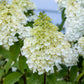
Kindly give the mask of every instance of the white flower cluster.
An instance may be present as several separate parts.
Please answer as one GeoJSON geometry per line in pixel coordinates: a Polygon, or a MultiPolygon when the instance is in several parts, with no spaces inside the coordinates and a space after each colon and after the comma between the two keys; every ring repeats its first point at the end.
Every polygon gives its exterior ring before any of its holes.
{"type": "Polygon", "coordinates": [[[80,5],[80,6],[84,8],[84,0],[76,0],[80,5]]]}
{"type": "Polygon", "coordinates": [[[36,7],[34,3],[29,0],[12,0],[11,4],[14,5],[19,9],[20,8],[24,13],[24,11],[27,12],[27,10],[32,10],[36,9],[36,7]]]}
{"type": "Polygon", "coordinates": [[[66,31],[65,35],[67,39],[67,40],[72,41],[76,41],[81,37],[84,35],[84,9],[80,7],[80,5],[78,3],[74,2],[73,3],[68,5],[65,12],[66,16],[67,20],[66,18],[65,25],[66,31]]]}
{"type": "Polygon", "coordinates": [[[61,6],[66,8],[65,12],[66,18],[65,25],[66,33],[65,31],[65,36],[67,40],[72,42],[72,41],[76,42],[74,41],[78,41],[78,39],[84,35],[84,26],[83,28],[84,24],[84,7],[83,9],[84,4],[84,0],[55,0],[57,1],[60,6],[61,4],[61,6]]]}
{"type": "Polygon", "coordinates": [[[24,39],[24,38],[29,36],[28,32],[30,29],[30,27],[24,27],[24,23],[28,22],[27,21],[27,17],[25,16],[23,11],[19,9],[16,8],[16,5],[7,3],[6,2],[5,0],[3,1],[1,0],[0,3],[0,45],[2,45],[7,48],[10,48],[8,47],[14,44],[14,42],[18,41],[18,39],[15,35],[18,33],[19,34],[19,38],[24,39]]]}
{"type": "Polygon", "coordinates": [[[59,8],[66,7],[67,3],[68,0],[55,0],[56,3],[57,1],[57,3],[59,7],[59,8]]]}
{"type": "Polygon", "coordinates": [[[84,59],[84,37],[81,37],[78,42],[79,46],[78,48],[79,54],[83,56],[84,59]]]}
{"type": "Polygon", "coordinates": [[[61,62],[67,66],[67,67],[70,66],[77,65],[78,57],[78,51],[74,46],[73,48],[69,48],[63,51],[62,56],[63,54],[63,62],[61,62]]]}
{"type": "Polygon", "coordinates": [[[30,69],[34,71],[32,72],[38,72],[38,74],[43,74],[45,72],[50,72],[48,71],[53,72],[53,70],[54,72],[53,67],[55,64],[56,66],[59,70],[59,64],[63,63],[64,64],[68,66],[71,66],[75,64],[76,65],[78,60],[77,59],[78,55],[77,55],[76,51],[74,51],[70,48],[70,44],[62,38],[64,38],[64,35],[60,32],[57,31],[57,27],[53,25],[54,24],[47,22],[49,21],[46,21],[50,19],[48,17],[44,17],[44,18],[42,17],[41,19],[43,18],[43,20],[40,21],[39,18],[37,19],[35,23],[35,27],[32,29],[31,29],[29,33],[30,33],[31,37],[25,39],[24,41],[24,45],[22,49],[22,53],[25,57],[26,55],[27,61],[27,63],[30,69]]]}

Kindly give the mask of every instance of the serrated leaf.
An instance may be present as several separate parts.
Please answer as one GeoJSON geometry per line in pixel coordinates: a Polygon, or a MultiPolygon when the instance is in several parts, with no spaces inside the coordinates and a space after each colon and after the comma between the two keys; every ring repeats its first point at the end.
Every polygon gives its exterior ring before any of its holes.
{"type": "Polygon", "coordinates": [[[2,69],[4,68],[0,69],[0,81],[1,79],[1,78],[4,73],[4,69],[2,69]]]}
{"type": "Polygon", "coordinates": [[[27,69],[26,58],[23,56],[19,56],[19,70],[20,68],[21,72],[24,72],[24,69],[27,69]]]}
{"type": "Polygon", "coordinates": [[[20,46],[19,42],[15,42],[14,45],[11,46],[9,52],[10,50],[10,58],[14,61],[16,61],[18,56],[19,56],[20,50],[20,46]]]}
{"type": "Polygon", "coordinates": [[[70,81],[73,81],[71,82],[75,81],[75,80],[77,77],[77,73],[78,69],[77,66],[72,66],[70,72],[70,81]]]}
{"type": "Polygon", "coordinates": [[[3,82],[3,84],[13,84],[19,80],[22,75],[22,74],[18,72],[16,72],[8,74],[3,82]]]}

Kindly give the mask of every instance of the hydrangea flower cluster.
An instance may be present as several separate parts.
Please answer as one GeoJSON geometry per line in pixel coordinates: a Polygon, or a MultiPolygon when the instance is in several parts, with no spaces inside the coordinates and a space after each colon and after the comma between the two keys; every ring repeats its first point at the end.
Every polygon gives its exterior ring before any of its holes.
{"type": "Polygon", "coordinates": [[[28,36],[28,32],[30,29],[30,27],[24,27],[24,25],[27,21],[27,17],[24,15],[24,11],[23,13],[22,10],[19,9],[19,11],[16,7],[16,5],[12,4],[14,5],[7,3],[7,1],[6,0],[2,1],[2,0],[0,2],[0,45],[2,45],[7,48],[10,48],[8,47],[14,44],[14,42],[18,41],[18,39],[15,35],[18,33],[19,34],[19,38],[23,39],[28,36]]]}
{"type": "Polygon", "coordinates": [[[70,3],[74,1],[77,1],[75,0],[55,0],[55,3],[56,1],[60,9],[61,8],[66,8],[68,3],[70,3]]]}
{"type": "Polygon", "coordinates": [[[57,4],[63,5],[61,6],[66,8],[65,12],[66,18],[65,25],[66,33],[65,31],[65,36],[69,42],[70,41],[73,42],[74,40],[74,42],[79,40],[78,39],[84,35],[84,26],[83,28],[84,24],[84,9],[82,5],[80,4],[83,4],[84,0],[55,0],[59,3],[57,4]]]}
{"type": "Polygon", "coordinates": [[[67,18],[65,23],[66,33],[65,35],[67,39],[68,40],[72,42],[72,41],[76,41],[81,37],[84,35],[84,9],[80,7],[80,5],[78,3],[74,2],[70,4],[69,4],[66,9],[65,13],[67,18]]]}
{"type": "Polygon", "coordinates": [[[80,6],[84,8],[84,0],[76,0],[80,5],[80,6]]]}
{"type": "Polygon", "coordinates": [[[30,37],[25,39],[24,41],[24,45],[22,49],[22,53],[25,57],[26,55],[27,61],[27,63],[30,69],[34,71],[32,72],[37,72],[38,70],[38,74],[43,74],[45,72],[50,72],[48,71],[53,72],[53,70],[54,72],[53,67],[55,64],[59,69],[59,62],[60,64],[63,63],[67,65],[67,66],[75,64],[77,61],[77,59],[76,59],[74,61],[73,57],[75,58],[75,57],[77,58],[77,56],[72,55],[76,53],[75,52],[74,50],[73,53],[70,47],[70,44],[62,38],[64,38],[64,35],[60,32],[56,31],[59,29],[56,26],[49,22],[51,21],[49,17],[44,14],[44,16],[41,12],[34,24],[34,28],[30,30],[29,35],[30,33],[30,37]],[[68,59],[68,55],[70,58],[71,59],[68,59]],[[71,54],[71,58],[70,55],[69,54],[71,54]],[[73,59],[73,62],[70,61],[72,61],[73,59]],[[66,60],[67,58],[68,60],[66,60]],[[69,64],[70,63],[72,64],[69,64]]]}
{"type": "Polygon", "coordinates": [[[80,55],[82,55],[84,59],[84,37],[81,37],[78,42],[79,46],[78,48],[80,55]]]}
{"type": "Polygon", "coordinates": [[[59,8],[66,7],[67,1],[68,0],[55,0],[56,3],[57,1],[57,3],[59,7],[59,8]]]}
{"type": "Polygon", "coordinates": [[[29,0],[12,0],[11,4],[14,5],[19,9],[20,8],[24,13],[24,11],[27,12],[27,10],[32,10],[36,9],[36,7],[34,3],[29,0]]]}
{"type": "Polygon", "coordinates": [[[72,66],[77,65],[78,59],[79,56],[78,51],[76,47],[72,47],[74,48],[68,48],[63,51],[62,54],[63,57],[62,64],[66,65],[68,67],[72,66]]]}

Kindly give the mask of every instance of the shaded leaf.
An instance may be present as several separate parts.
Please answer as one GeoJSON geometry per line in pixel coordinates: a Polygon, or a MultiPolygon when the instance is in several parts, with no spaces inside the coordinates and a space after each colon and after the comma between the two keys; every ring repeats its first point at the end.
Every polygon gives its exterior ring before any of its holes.
{"type": "Polygon", "coordinates": [[[10,54],[10,52],[2,47],[1,45],[0,48],[0,55],[1,55],[5,58],[9,58],[10,54]]]}
{"type": "Polygon", "coordinates": [[[19,56],[19,70],[20,68],[21,72],[24,72],[24,69],[27,69],[26,58],[23,56],[19,56]]]}
{"type": "Polygon", "coordinates": [[[14,61],[16,61],[18,56],[19,56],[20,50],[20,46],[19,42],[15,42],[14,45],[11,46],[9,52],[10,50],[10,58],[14,61]]]}
{"type": "Polygon", "coordinates": [[[6,72],[6,74],[11,67],[12,61],[10,58],[9,60],[4,67],[4,68],[6,72]]]}
{"type": "Polygon", "coordinates": [[[2,77],[4,73],[4,69],[2,69],[4,68],[0,69],[0,79],[1,81],[1,77],[2,77]]]}
{"type": "Polygon", "coordinates": [[[13,84],[19,80],[22,75],[22,74],[18,72],[13,72],[15,73],[11,73],[5,77],[5,81],[4,79],[3,84],[13,84]]]}
{"type": "Polygon", "coordinates": [[[57,79],[56,74],[49,74],[51,75],[47,76],[47,84],[55,84],[57,79]]]}
{"type": "Polygon", "coordinates": [[[74,81],[75,80],[77,76],[77,72],[78,70],[77,66],[72,66],[70,72],[70,81],[74,81]]]}
{"type": "Polygon", "coordinates": [[[43,84],[43,78],[44,80],[43,75],[38,75],[37,73],[33,73],[35,74],[32,74],[30,78],[27,80],[27,84],[43,84]]]}

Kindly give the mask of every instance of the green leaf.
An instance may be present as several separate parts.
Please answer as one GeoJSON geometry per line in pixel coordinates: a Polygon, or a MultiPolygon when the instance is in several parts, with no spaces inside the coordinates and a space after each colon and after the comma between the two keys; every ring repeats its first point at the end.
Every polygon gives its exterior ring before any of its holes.
{"type": "Polygon", "coordinates": [[[68,72],[67,72],[64,70],[60,70],[57,75],[58,78],[63,78],[61,77],[67,76],[68,72]]]}
{"type": "Polygon", "coordinates": [[[25,26],[25,27],[29,26],[33,28],[33,26],[34,22],[32,21],[30,22],[28,22],[25,26]]]}
{"type": "Polygon", "coordinates": [[[6,72],[6,74],[11,67],[12,61],[10,58],[9,60],[4,67],[4,68],[6,72]]]}
{"type": "Polygon", "coordinates": [[[0,61],[0,66],[3,66],[5,63],[5,61],[1,60],[0,61]]]}
{"type": "MultiPolygon", "coordinates": [[[[71,82],[59,81],[57,81],[53,84],[72,84],[71,82]]],[[[52,84],[53,83],[50,83],[48,84],[52,84]]]]}
{"type": "Polygon", "coordinates": [[[77,66],[72,66],[70,72],[70,81],[73,81],[71,82],[75,81],[76,77],[77,77],[77,73],[78,69],[77,66]]]}
{"type": "Polygon", "coordinates": [[[0,55],[2,55],[4,59],[5,58],[9,58],[10,54],[10,52],[2,47],[1,45],[0,47],[0,55]]]}
{"type": "Polygon", "coordinates": [[[51,74],[47,76],[47,84],[55,84],[57,79],[56,74],[51,74]]]}
{"type": "Polygon", "coordinates": [[[81,79],[80,78],[84,76],[84,71],[81,73],[80,73],[76,80],[77,82],[81,79]]]}
{"type": "Polygon", "coordinates": [[[21,72],[24,72],[24,69],[27,69],[26,58],[23,56],[19,56],[19,70],[20,68],[21,72]]]}
{"type": "Polygon", "coordinates": [[[9,52],[10,50],[10,58],[14,61],[16,61],[18,56],[19,56],[20,50],[20,46],[19,42],[15,42],[14,45],[11,46],[9,52]]]}
{"type": "Polygon", "coordinates": [[[38,75],[37,73],[33,73],[35,74],[32,74],[30,78],[27,80],[27,84],[43,84],[43,79],[44,81],[43,75],[38,75]]]}
{"type": "Polygon", "coordinates": [[[61,64],[60,63],[61,68],[65,70],[66,71],[68,71],[68,69],[65,65],[61,64]]]}
{"type": "Polygon", "coordinates": [[[58,78],[63,78],[61,77],[67,76],[68,72],[68,69],[65,65],[61,64],[60,65],[62,69],[62,70],[59,71],[57,75],[58,78]]]}
{"type": "Polygon", "coordinates": [[[19,81],[19,84],[24,84],[24,81],[22,76],[19,81]]]}
{"type": "Polygon", "coordinates": [[[2,69],[4,68],[0,69],[0,79],[1,81],[1,77],[2,77],[4,73],[4,69],[2,69]]]}
{"type": "Polygon", "coordinates": [[[19,69],[19,61],[17,61],[11,66],[13,67],[17,67],[15,68],[19,69]]]}
{"type": "Polygon", "coordinates": [[[18,72],[13,72],[15,73],[10,73],[10,74],[6,76],[5,81],[4,79],[3,84],[13,84],[19,80],[22,75],[22,74],[18,72]]]}

